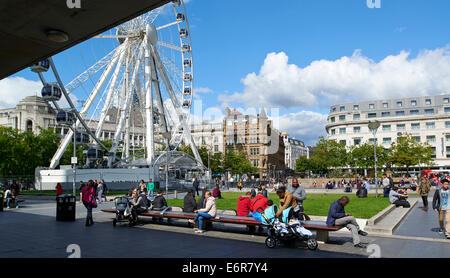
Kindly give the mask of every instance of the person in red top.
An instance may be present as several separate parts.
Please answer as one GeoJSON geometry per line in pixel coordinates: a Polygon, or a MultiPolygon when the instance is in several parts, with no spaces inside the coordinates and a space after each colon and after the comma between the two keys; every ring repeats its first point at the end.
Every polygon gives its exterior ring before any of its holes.
{"type": "Polygon", "coordinates": [[[267,205],[268,199],[261,193],[263,192],[259,191],[257,196],[251,200],[251,208],[252,212],[257,212],[261,213],[269,206],[267,205]]]}
{"type": "Polygon", "coordinates": [[[237,216],[252,216],[251,209],[251,192],[247,192],[246,195],[247,196],[240,196],[237,203],[237,216]]]}
{"type": "Polygon", "coordinates": [[[56,195],[58,196],[63,194],[62,186],[61,183],[57,183],[56,188],[55,186],[56,190],[56,195]]]}

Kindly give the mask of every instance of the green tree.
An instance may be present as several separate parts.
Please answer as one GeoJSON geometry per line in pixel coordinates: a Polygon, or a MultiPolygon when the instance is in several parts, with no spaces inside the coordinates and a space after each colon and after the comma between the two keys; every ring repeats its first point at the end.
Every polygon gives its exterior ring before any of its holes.
{"type": "Polygon", "coordinates": [[[258,170],[258,168],[252,166],[248,159],[247,160],[247,155],[244,151],[234,152],[236,151],[231,151],[227,153],[226,153],[224,161],[225,169],[226,170],[231,170],[232,172],[233,173],[238,174],[242,174],[247,173],[245,174],[256,173],[258,170]]]}
{"type": "Polygon", "coordinates": [[[428,143],[420,143],[416,141],[414,137],[410,133],[405,135],[397,138],[397,142],[393,143],[391,147],[391,155],[389,159],[389,162],[397,166],[403,166],[407,168],[407,172],[409,172],[409,168],[414,165],[423,164],[431,165],[433,161],[432,156],[433,153],[431,147],[428,143]]]}
{"type": "MultiPolygon", "coordinates": [[[[352,167],[358,167],[363,169],[374,168],[375,164],[374,153],[374,144],[365,143],[360,145],[351,147],[348,156],[348,165],[352,167]]],[[[388,160],[389,152],[387,149],[382,146],[378,145],[376,146],[377,162],[377,166],[382,166],[386,164],[388,160]]]]}

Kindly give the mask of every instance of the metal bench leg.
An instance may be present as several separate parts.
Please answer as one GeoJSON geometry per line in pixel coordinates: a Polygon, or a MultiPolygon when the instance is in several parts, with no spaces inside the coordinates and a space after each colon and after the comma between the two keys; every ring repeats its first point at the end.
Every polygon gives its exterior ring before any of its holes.
{"type": "Polygon", "coordinates": [[[317,230],[316,235],[317,238],[316,238],[318,242],[323,243],[327,243],[329,239],[329,231],[321,230],[317,230]]]}

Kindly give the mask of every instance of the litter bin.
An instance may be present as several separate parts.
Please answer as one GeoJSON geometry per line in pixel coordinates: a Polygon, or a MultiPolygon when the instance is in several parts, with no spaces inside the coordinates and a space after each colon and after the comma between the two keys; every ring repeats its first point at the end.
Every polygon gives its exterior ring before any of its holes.
{"type": "Polygon", "coordinates": [[[75,216],[76,200],[75,196],[69,195],[58,195],[56,199],[57,203],[56,220],[59,221],[75,221],[75,216]]]}

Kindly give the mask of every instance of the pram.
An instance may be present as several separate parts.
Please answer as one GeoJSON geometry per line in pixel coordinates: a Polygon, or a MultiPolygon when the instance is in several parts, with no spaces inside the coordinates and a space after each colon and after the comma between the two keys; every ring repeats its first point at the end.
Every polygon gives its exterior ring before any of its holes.
{"type": "Polygon", "coordinates": [[[280,219],[275,216],[279,208],[276,204],[267,208],[262,215],[262,224],[268,227],[268,236],[266,239],[265,243],[268,248],[276,248],[277,242],[281,242],[285,244],[294,243],[298,240],[300,240],[302,244],[306,244],[307,248],[311,250],[316,250],[318,246],[317,240],[313,237],[311,232],[303,227],[300,221],[292,219],[293,215],[293,208],[291,207],[284,210],[280,219]]]}
{"type": "Polygon", "coordinates": [[[116,211],[116,215],[114,219],[113,220],[113,226],[115,227],[118,222],[128,222],[129,226],[133,226],[135,224],[135,220],[132,218],[129,204],[129,200],[128,197],[122,196],[124,197],[118,197],[114,198],[115,207],[114,208],[116,211]]]}

